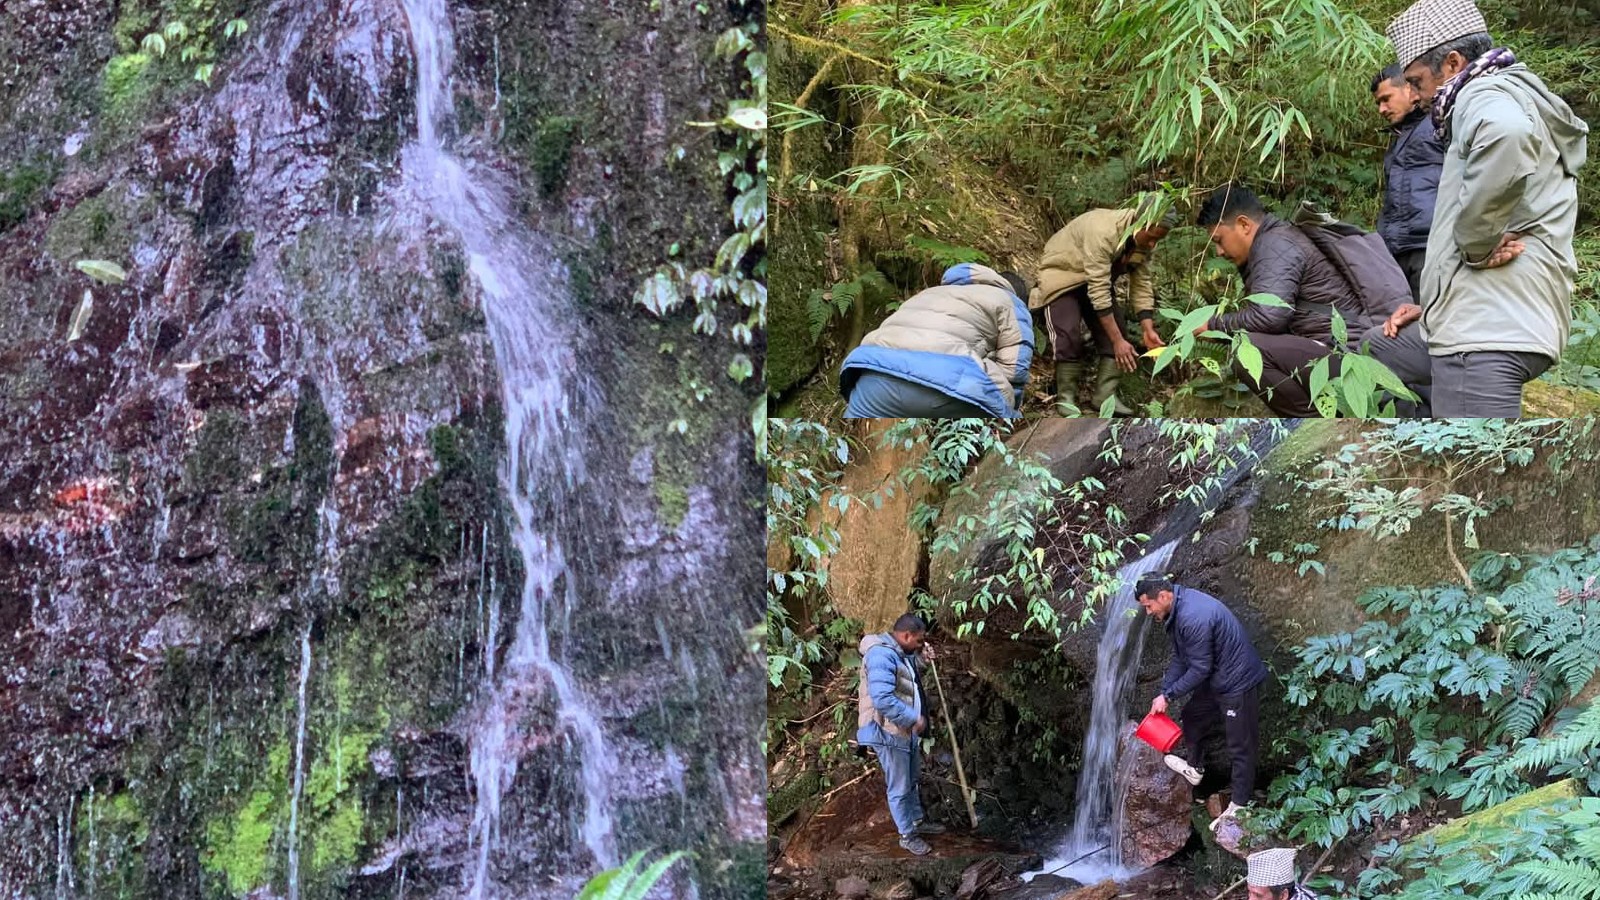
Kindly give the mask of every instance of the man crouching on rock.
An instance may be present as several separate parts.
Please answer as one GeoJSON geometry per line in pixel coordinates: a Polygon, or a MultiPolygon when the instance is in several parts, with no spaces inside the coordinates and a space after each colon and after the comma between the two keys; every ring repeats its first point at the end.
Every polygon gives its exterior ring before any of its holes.
{"type": "Polygon", "coordinates": [[[889,809],[900,835],[899,846],[919,856],[931,853],[931,847],[920,835],[943,833],[944,826],[924,821],[925,816],[917,788],[920,766],[920,737],[927,729],[920,678],[921,666],[933,657],[933,650],[926,642],[926,624],[916,614],[901,615],[890,632],[866,635],[859,644],[863,670],[858,695],[858,744],[873,748],[885,774],[889,809]]]}

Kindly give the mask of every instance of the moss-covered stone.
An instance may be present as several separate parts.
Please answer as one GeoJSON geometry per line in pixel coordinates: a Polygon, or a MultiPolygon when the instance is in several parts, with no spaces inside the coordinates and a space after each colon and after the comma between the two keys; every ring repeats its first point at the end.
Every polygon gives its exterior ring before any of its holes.
{"type": "Polygon", "coordinates": [[[69,211],[55,217],[46,233],[45,250],[60,263],[69,266],[78,260],[88,258],[107,259],[127,265],[129,254],[137,229],[154,214],[154,204],[147,198],[133,198],[124,187],[113,184],[100,193],[81,201],[69,211]]]}
{"type": "Polygon", "coordinates": [[[0,171],[0,232],[10,229],[24,219],[53,179],[54,173],[51,166],[39,164],[24,164],[8,171],[0,171]]]}
{"type": "Polygon", "coordinates": [[[221,877],[232,895],[242,895],[263,884],[271,859],[270,853],[275,831],[274,807],[280,796],[266,790],[257,790],[252,793],[236,814],[230,817],[214,819],[207,828],[200,858],[203,868],[221,877]]]}
{"type": "Polygon", "coordinates": [[[572,147],[578,135],[578,121],[572,116],[544,116],[537,121],[532,146],[531,163],[536,174],[541,192],[547,196],[556,193],[565,181],[570,160],[572,147]]]}
{"type": "Polygon", "coordinates": [[[783,785],[770,792],[767,799],[768,816],[769,826],[776,827],[782,825],[804,802],[817,795],[824,786],[821,773],[815,770],[809,768],[783,785]]]}
{"type": "Polygon", "coordinates": [[[658,505],[658,515],[663,525],[669,530],[676,530],[687,514],[689,503],[687,492],[683,486],[659,479],[654,487],[658,505]]]}

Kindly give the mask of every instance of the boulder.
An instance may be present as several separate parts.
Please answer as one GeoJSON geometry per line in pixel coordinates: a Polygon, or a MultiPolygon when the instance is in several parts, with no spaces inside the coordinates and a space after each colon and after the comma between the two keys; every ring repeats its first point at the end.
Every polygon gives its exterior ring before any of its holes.
{"type": "Polygon", "coordinates": [[[1133,737],[1135,723],[1127,722],[1119,737],[1119,779],[1128,786],[1124,802],[1122,837],[1122,856],[1125,866],[1147,868],[1176,854],[1189,840],[1191,833],[1191,787],[1184,779],[1165,765],[1161,754],[1144,742],[1133,737]]]}
{"type": "Polygon", "coordinates": [[[921,536],[906,525],[913,509],[929,492],[925,481],[908,488],[899,485],[899,472],[917,462],[922,452],[919,448],[908,451],[899,446],[879,447],[882,433],[894,424],[893,420],[871,420],[863,425],[866,452],[849,466],[841,482],[852,498],[874,493],[884,494],[892,487],[892,495],[883,497],[881,506],[868,502],[850,502],[842,514],[824,503],[821,514],[835,519],[840,538],[840,550],[826,563],[834,606],[842,615],[863,621],[868,633],[885,630],[908,609],[908,600],[923,554],[921,536]]]}

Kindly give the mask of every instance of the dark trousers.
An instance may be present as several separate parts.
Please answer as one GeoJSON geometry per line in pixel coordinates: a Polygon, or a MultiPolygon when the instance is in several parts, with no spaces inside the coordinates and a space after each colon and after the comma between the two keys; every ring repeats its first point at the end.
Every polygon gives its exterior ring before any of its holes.
{"type": "Polygon", "coordinates": [[[1553,362],[1547,357],[1539,353],[1508,351],[1478,351],[1432,357],[1433,415],[1443,418],[1465,417],[1520,418],[1522,414],[1522,385],[1540,376],[1553,362]]]}
{"type": "MultiPolygon", "coordinates": [[[[1236,360],[1232,370],[1269,408],[1275,416],[1304,418],[1317,416],[1309,391],[1310,372],[1316,362],[1331,352],[1330,348],[1315,340],[1290,334],[1272,334],[1248,332],[1249,340],[1262,352],[1263,368],[1259,382],[1253,380],[1236,360]]],[[[1329,375],[1338,374],[1335,360],[1329,375]]]]}
{"type": "Polygon", "coordinates": [[[1382,326],[1375,326],[1363,335],[1360,343],[1376,359],[1394,372],[1407,387],[1420,398],[1420,403],[1396,400],[1396,415],[1407,418],[1426,418],[1432,416],[1432,359],[1429,355],[1426,342],[1420,332],[1420,323],[1414,322],[1404,328],[1393,338],[1385,337],[1382,326]]]}
{"type": "Polygon", "coordinates": [[[1413,302],[1418,302],[1420,278],[1425,259],[1425,249],[1420,248],[1395,254],[1394,257],[1404,274],[1410,287],[1413,302]]]}
{"type": "Polygon", "coordinates": [[[1220,728],[1224,732],[1227,749],[1231,759],[1231,801],[1241,805],[1248,805],[1254,788],[1259,751],[1259,685],[1240,694],[1217,695],[1206,685],[1202,685],[1186,700],[1181,713],[1181,723],[1188,749],[1190,763],[1197,766],[1204,760],[1203,742],[1220,728]]]}
{"type": "MultiPolygon", "coordinates": [[[[1070,362],[1087,361],[1089,357],[1080,334],[1080,324],[1087,324],[1098,356],[1110,358],[1114,355],[1110,337],[1100,320],[1101,314],[1093,309],[1086,287],[1081,287],[1063,295],[1045,307],[1045,316],[1050,336],[1052,360],[1056,362],[1070,362]]],[[[1127,325],[1119,305],[1114,303],[1111,311],[1115,322],[1125,340],[1128,336],[1127,325]]]]}

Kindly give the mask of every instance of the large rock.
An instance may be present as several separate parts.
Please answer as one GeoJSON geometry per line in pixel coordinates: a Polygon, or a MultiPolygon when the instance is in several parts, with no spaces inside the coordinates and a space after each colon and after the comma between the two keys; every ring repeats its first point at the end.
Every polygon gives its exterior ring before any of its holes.
{"type": "Polygon", "coordinates": [[[1192,794],[1190,785],[1164,764],[1161,753],[1133,736],[1136,725],[1129,721],[1119,735],[1119,780],[1126,785],[1122,837],[1122,852],[1124,864],[1132,867],[1147,868],[1176,854],[1190,839],[1192,794]]]}
{"type": "Polygon", "coordinates": [[[878,505],[870,502],[850,502],[842,516],[825,504],[821,515],[836,516],[841,548],[827,563],[832,600],[840,614],[863,621],[868,633],[885,630],[908,609],[908,601],[922,557],[922,537],[906,526],[913,508],[927,495],[928,485],[922,480],[908,488],[899,484],[901,472],[920,458],[921,449],[906,450],[898,445],[879,447],[882,433],[894,425],[894,420],[868,420],[861,436],[866,451],[846,470],[841,486],[853,497],[893,492],[878,505]]]}
{"type": "MultiPolygon", "coordinates": [[[[1093,470],[1109,426],[1106,421],[1079,419],[1045,419],[1032,426],[1019,430],[1008,439],[1007,445],[1017,452],[1032,454],[1059,479],[1070,484],[1093,470]]],[[[939,533],[945,533],[961,516],[981,513],[996,490],[1007,486],[1010,472],[992,459],[982,462],[963,482],[964,491],[945,503],[940,519],[939,533]]],[[[999,537],[983,536],[977,540],[964,542],[959,552],[935,554],[929,561],[930,589],[937,596],[954,587],[957,574],[974,559],[979,558],[999,541],[999,537]]]]}

